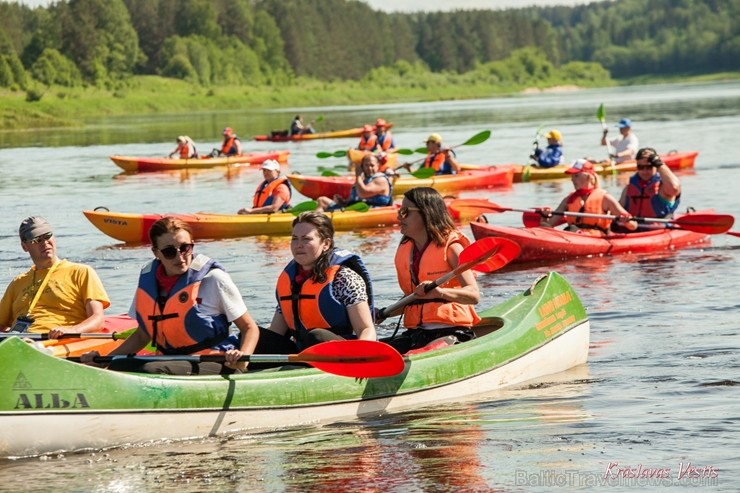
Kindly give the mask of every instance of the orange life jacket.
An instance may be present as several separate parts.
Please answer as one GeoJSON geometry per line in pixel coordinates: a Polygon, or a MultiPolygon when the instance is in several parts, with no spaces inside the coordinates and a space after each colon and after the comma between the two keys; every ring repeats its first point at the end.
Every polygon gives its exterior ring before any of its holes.
{"type": "Polygon", "coordinates": [[[197,255],[187,272],[180,276],[169,294],[161,294],[156,278],[156,270],[160,264],[160,260],[155,260],[146,265],[141,271],[135,299],[136,316],[138,324],[148,333],[160,353],[167,354],[199,354],[224,349],[218,344],[226,343],[229,337],[229,323],[225,315],[212,316],[202,313],[199,304],[199,288],[204,277],[211,269],[222,268],[218,263],[204,255],[197,255]]]}
{"type": "MultiPolygon", "coordinates": [[[[606,194],[606,190],[598,188],[594,190],[587,196],[585,200],[581,197],[573,197],[574,192],[570,194],[567,208],[569,212],[574,212],[600,214],[604,214],[603,202],[603,198],[606,194]]],[[[602,236],[608,233],[612,220],[603,218],[593,218],[566,216],[565,221],[569,224],[576,226],[585,233],[594,236],[602,236]]]]}
{"type": "MultiPolygon", "coordinates": [[[[453,231],[448,238],[444,246],[439,246],[432,242],[427,246],[420,259],[418,279],[412,272],[414,241],[408,241],[401,243],[396,253],[395,263],[399,285],[406,296],[413,293],[416,286],[423,281],[432,281],[453,270],[448,263],[447,251],[453,243],[459,243],[466,248],[470,243],[467,237],[457,231],[453,231]]],[[[423,324],[437,323],[449,326],[471,327],[481,320],[472,305],[439,300],[419,300],[405,307],[404,314],[404,326],[410,329],[418,328],[423,324]]],[[[455,276],[444,286],[449,287],[461,287],[459,282],[455,276]]]]}
{"type": "Polygon", "coordinates": [[[424,161],[422,168],[429,167],[433,168],[435,170],[435,174],[439,175],[444,174],[454,174],[454,170],[449,162],[445,153],[441,151],[432,154],[428,154],[424,161]]]}
{"type": "Polygon", "coordinates": [[[221,153],[225,155],[233,155],[237,154],[237,151],[235,143],[238,139],[237,135],[233,135],[225,139],[224,140],[222,146],[221,153]]]}
{"type": "Polygon", "coordinates": [[[179,157],[182,159],[188,159],[196,157],[196,152],[195,147],[188,142],[181,143],[178,148],[179,150],[179,157]]]}
{"type": "Polygon", "coordinates": [[[375,134],[371,134],[367,139],[363,134],[360,139],[358,146],[358,150],[370,151],[374,151],[376,147],[377,143],[377,137],[375,134]]]}
{"type": "Polygon", "coordinates": [[[386,131],[384,134],[380,135],[376,134],[377,138],[377,142],[376,146],[378,151],[386,151],[392,147],[394,147],[393,139],[392,135],[390,131],[386,131]]]}
{"type": "MultiPolygon", "coordinates": [[[[280,185],[285,184],[287,187],[291,198],[292,196],[292,189],[289,181],[286,176],[280,176],[269,183],[265,180],[258,186],[253,198],[253,207],[256,208],[271,205],[273,202],[273,193],[280,185]]],[[[288,199],[281,207],[280,210],[285,210],[291,207],[288,199]]]]}

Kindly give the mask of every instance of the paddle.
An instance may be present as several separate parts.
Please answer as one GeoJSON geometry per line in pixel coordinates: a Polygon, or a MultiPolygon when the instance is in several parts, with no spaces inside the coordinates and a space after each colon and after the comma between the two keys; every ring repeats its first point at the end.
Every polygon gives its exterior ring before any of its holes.
{"type": "Polygon", "coordinates": [[[316,210],[318,204],[315,200],[310,200],[298,204],[291,208],[286,211],[296,216],[303,212],[316,210]]]}
{"type": "Polygon", "coordinates": [[[316,153],[316,157],[320,159],[323,159],[331,157],[335,157],[339,158],[348,156],[347,155],[347,151],[345,150],[339,150],[332,152],[328,152],[324,151],[316,153]]]}
{"type": "MultiPolygon", "coordinates": [[[[485,130],[476,134],[464,142],[453,146],[447,149],[451,150],[461,146],[467,146],[478,145],[484,142],[490,138],[491,134],[491,130],[485,130]]],[[[423,157],[410,163],[406,163],[403,165],[398,167],[397,169],[402,167],[410,171],[410,167],[414,165],[424,161],[427,157],[423,157]]],[[[422,152],[427,153],[426,149],[423,149],[422,152]]]]}
{"type": "MultiPolygon", "coordinates": [[[[487,237],[472,243],[461,252],[458,258],[459,264],[455,269],[425,286],[425,292],[429,292],[439,286],[443,285],[456,276],[472,268],[478,271],[487,273],[500,269],[517,257],[520,252],[520,246],[515,242],[506,238],[494,237],[487,237]]],[[[393,304],[380,310],[379,317],[383,319],[387,318],[387,314],[407,305],[416,299],[416,295],[412,293],[393,304]]]]}
{"type": "MultiPolygon", "coordinates": [[[[337,375],[358,378],[388,377],[401,373],[405,365],[403,358],[394,348],[382,342],[358,340],[324,342],[310,347],[297,354],[255,354],[241,357],[239,361],[247,361],[257,363],[305,363],[325,372],[337,375]]],[[[192,355],[158,355],[150,356],[128,355],[100,356],[94,358],[94,362],[104,364],[123,359],[145,362],[152,361],[185,361],[197,363],[204,362],[225,362],[225,356],[222,352],[218,354],[192,355]]],[[[71,357],[67,360],[80,362],[80,357],[71,357]]]]}
{"type": "Polygon", "coordinates": [[[740,231],[727,231],[726,234],[737,237],[740,237],[740,231]]]}
{"type": "Polygon", "coordinates": [[[536,131],[535,138],[533,142],[533,153],[534,155],[534,151],[539,148],[539,140],[541,132],[544,127],[544,125],[540,125],[537,129],[536,131]]]}
{"type": "Polygon", "coordinates": [[[68,338],[85,339],[101,339],[124,340],[130,336],[134,329],[119,333],[118,332],[106,333],[65,333],[56,338],[52,339],[48,338],[48,333],[35,333],[13,332],[0,332],[0,338],[4,338],[16,336],[33,340],[52,340],[68,338]]]}
{"type": "Polygon", "coordinates": [[[617,170],[615,166],[614,153],[610,142],[606,136],[607,129],[605,117],[605,110],[604,105],[602,102],[596,112],[597,119],[600,121],[604,135],[604,140],[606,144],[608,155],[608,160],[612,169],[612,174],[617,175],[617,170]]]}
{"type": "MultiPolygon", "coordinates": [[[[707,234],[720,234],[728,232],[734,223],[734,216],[722,214],[688,214],[675,219],[671,219],[636,217],[631,218],[640,223],[663,223],[668,224],[672,227],[707,234]]],[[[449,207],[457,212],[475,210],[480,214],[488,212],[524,212],[523,220],[526,227],[538,227],[542,218],[537,209],[519,209],[500,206],[485,199],[455,199],[450,202],[449,207]]],[[[613,215],[567,212],[558,212],[552,211],[552,215],[613,219],[619,218],[613,215]]]]}

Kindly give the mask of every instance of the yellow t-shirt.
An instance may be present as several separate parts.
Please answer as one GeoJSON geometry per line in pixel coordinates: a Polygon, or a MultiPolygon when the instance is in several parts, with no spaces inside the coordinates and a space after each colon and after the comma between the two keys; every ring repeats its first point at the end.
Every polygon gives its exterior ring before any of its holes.
{"type": "MultiPolygon", "coordinates": [[[[88,317],[85,307],[88,300],[100,301],[105,309],[110,305],[110,300],[96,272],[89,266],[61,260],[53,272],[37,302],[29,315],[35,320],[27,332],[46,333],[54,327],[75,325],[88,317]]],[[[48,272],[48,269],[38,270],[33,268],[12,280],[0,302],[0,326],[11,327],[18,316],[25,315],[36,293],[48,272]]]]}

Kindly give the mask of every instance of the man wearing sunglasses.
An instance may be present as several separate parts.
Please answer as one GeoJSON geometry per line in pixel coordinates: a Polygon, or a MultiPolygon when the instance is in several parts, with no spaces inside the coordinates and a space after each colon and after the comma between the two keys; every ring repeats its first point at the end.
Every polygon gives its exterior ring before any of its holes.
{"type": "MultiPolygon", "coordinates": [[[[633,217],[671,218],[678,207],[680,201],[681,187],[679,179],[674,174],[662,161],[655,148],[640,148],[636,155],[637,171],[630,179],[628,185],[623,189],[620,199],[620,203],[633,217]]],[[[664,227],[664,225],[657,223],[641,226],[641,229],[647,228],[664,227]]]]}
{"type": "Polygon", "coordinates": [[[21,248],[28,253],[34,265],[26,272],[14,278],[8,286],[0,302],[0,330],[39,333],[48,333],[50,338],[55,338],[64,333],[99,332],[104,326],[104,309],[111,305],[108,296],[97,274],[91,267],[57,258],[56,239],[49,223],[42,217],[34,216],[23,220],[19,229],[21,248]]]}

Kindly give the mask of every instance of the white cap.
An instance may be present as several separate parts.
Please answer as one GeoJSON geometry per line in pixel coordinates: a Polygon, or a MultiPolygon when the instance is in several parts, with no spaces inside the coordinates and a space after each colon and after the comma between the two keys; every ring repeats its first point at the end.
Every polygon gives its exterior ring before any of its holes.
{"type": "Polygon", "coordinates": [[[264,169],[275,171],[279,171],[280,169],[280,165],[276,160],[270,159],[266,159],[262,164],[260,168],[262,170],[266,170],[264,169]]]}

